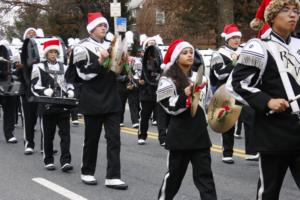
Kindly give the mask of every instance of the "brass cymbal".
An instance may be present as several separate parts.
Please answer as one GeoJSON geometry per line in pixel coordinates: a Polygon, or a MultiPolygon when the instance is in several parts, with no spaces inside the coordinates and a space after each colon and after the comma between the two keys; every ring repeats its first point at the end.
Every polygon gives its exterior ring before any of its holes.
{"type": "Polygon", "coordinates": [[[208,114],[208,123],[214,132],[223,133],[227,131],[233,127],[235,123],[238,119],[241,111],[242,106],[235,105],[235,100],[228,92],[225,87],[225,85],[222,85],[216,92],[213,96],[209,104],[208,109],[207,116],[208,114]]]}
{"type": "Polygon", "coordinates": [[[202,91],[196,91],[196,88],[200,85],[202,84],[203,75],[204,71],[204,66],[202,65],[198,68],[196,80],[193,87],[192,95],[191,108],[191,115],[193,118],[196,114],[198,107],[200,99],[200,92],[202,91]]]}
{"type": "Polygon", "coordinates": [[[124,66],[120,65],[124,51],[124,44],[120,35],[116,35],[113,40],[111,44],[110,50],[110,54],[109,59],[110,57],[110,62],[108,67],[109,69],[117,74],[120,74],[122,71],[124,66]]]}

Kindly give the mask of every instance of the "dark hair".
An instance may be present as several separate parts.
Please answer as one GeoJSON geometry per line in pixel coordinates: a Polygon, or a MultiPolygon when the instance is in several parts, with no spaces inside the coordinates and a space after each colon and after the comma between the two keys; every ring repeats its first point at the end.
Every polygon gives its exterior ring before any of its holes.
{"type": "MultiPolygon", "coordinates": [[[[190,83],[188,78],[183,72],[177,64],[175,62],[164,74],[165,76],[171,78],[175,84],[176,87],[179,93],[183,92],[186,87],[189,86],[190,83]]],[[[190,75],[192,74],[191,69],[189,73],[190,75]]]]}

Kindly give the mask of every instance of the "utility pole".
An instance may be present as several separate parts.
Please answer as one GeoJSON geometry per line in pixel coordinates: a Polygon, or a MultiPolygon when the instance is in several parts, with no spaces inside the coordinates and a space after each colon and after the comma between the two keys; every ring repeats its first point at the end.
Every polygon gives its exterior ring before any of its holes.
{"type": "MultiPolygon", "coordinates": [[[[117,35],[118,35],[118,32],[116,31],[117,27],[117,20],[116,22],[117,18],[118,17],[114,17],[114,34],[117,35]]],[[[113,0],[113,3],[118,3],[118,1],[117,0],[113,0]]]]}

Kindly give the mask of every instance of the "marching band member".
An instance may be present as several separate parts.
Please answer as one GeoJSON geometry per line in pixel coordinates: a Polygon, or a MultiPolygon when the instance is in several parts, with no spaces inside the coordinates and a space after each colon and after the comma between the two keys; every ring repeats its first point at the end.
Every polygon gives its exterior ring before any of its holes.
{"type": "Polygon", "coordinates": [[[121,103],[117,88],[116,74],[112,71],[104,67],[104,61],[108,58],[109,54],[107,50],[110,46],[110,41],[105,40],[105,36],[109,28],[107,20],[100,12],[88,13],[88,21],[87,30],[90,36],[74,47],[73,54],[73,63],[76,68],[77,74],[81,80],[79,100],[79,111],[84,115],[85,127],[85,134],[83,152],[81,174],[81,179],[85,184],[94,185],[98,183],[94,176],[97,159],[98,145],[103,123],[105,131],[105,137],[107,141],[107,172],[105,182],[105,186],[115,189],[127,189],[127,184],[121,180],[120,163],[120,119],[121,103]]]}
{"type": "MultiPolygon", "coordinates": [[[[157,106],[156,97],[156,93],[157,87],[155,84],[151,84],[147,81],[146,77],[147,78],[145,74],[148,73],[151,78],[155,80],[159,78],[161,72],[157,73],[159,69],[160,72],[160,68],[157,70],[158,69],[155,68],[160,66],[153,66],[157,63],[155,62],[147,63],[149,62],[146,57],[146,55],[144,55],[143,60],[143,66],[142,73],[141,77],[139,81],[139,96],[141,108],[140,115],[140,123],[138,133],[138,145],[142,145],[146,144],[146,140],[148,135],[147,133],[149,126],[149,120],[151,117],[152,112],[153,114],[152,125],[157,125],[156,118],[157,106]],[[147,66],[144,66],[146,62],[147,66]]],[[[152,45],[156,46],[155,39],[147,38],[145,42],[144,40],[143,48],[146,48],[152,45]]],[[[158,58],[152,58],[154,59],[152,60],[156,59],[158,58]]],[[[148,79],[150,78],[149,76],[148,79]]]]}
{"type": "Polygon", "coordinates": [[[257,200],[278,200],[280,191],[288,167],[299,189],[300,187],[300,139],[299,106],[300,101],[294,97],[300,95],[300,80],[298,71],[300,67],[300,40],[290,36],[295,29],[299,19],[300,9],[300,5],[299,0],[272,0],[265,12],[265,20],[271,26],[272,30],[266,37],[261,40],[257,39],[250,40],[241,52],[237,65],[227,83],[227,88],[238,101],[248,104],[255,110],[255,119],[253,137],[255,141],[254,146],[255,150],[260,153],[259,164],[259,169],[260,173],[257,192],[257,200]]]}
{"type": "MultiPolygon", "coordinates": [[[[218,51],[213,53],[211,62],[210,81],[213,93],[222,85],[226,82],[230,74],[234,67],[239,55],[241,49],[239,46],[241,42],[241,38],[242,34],[238,28],[235,24],[230,24],[225,26],[222,35],[224,37],[226,44],[218,49],[218,51]]],[[[235,162],[232,158],[233,154],[234,138],[234,134],[235,128],[234,125],[231,129],[224,133],[222,133],[223,153],[222,161],[226,163],[231,164],[235,162]]]]}
{"type": "MultiPolygon", "coordinates": [[[[26,82],[27,77],[24,77],[24,72],[23,75],[22,79],[21,77],[22,82],[22,86],[24,87],[25,94],[21,94],[21,103],[23,111],[24,119],[24,128],[23,126],[24,132],[24,136],[25,146],[24,153],[25,155],[29,155],[33,154],[35,145],[34,138],[35,126],[38,118],[37,109],[38,106],[36,102],[28,102],[28,97],[32,95],[31,94],[30,84],[26,82]]],[[[25,40],[28,38],[32,38],[36,37],[36,29],[31,27],[27,29],[26,29],[23,36],[23,40],[25,40]]],[[[29,76],[31,72],[31,66],[26,66],[30,72],[29,76]]],[[[24,68],[26,67],[22,67],[21,70],[28,70],[24,68]]]]}
{"type": "MultiPolygon", "coordinates": [[[[0,103],[2,107],[3,115],[3,129],[4,135],[6,142],[11,144],[14,143],[18,143],[17,139],[14,135],[15,126],[17,111],[17,100],[18,96],[11,96],[1,92],[0,99],[0,103]]],[[[10,81],[8,77],[7,71],[11,71],[8,68],[12,67],[11,64],[4,61],[0,61],[0,80],[1,82],[5,82],[10,81]]],[[[8,44],[2,43],[2,45],[6,45],[8,44]]],[[[1,90],[3,90],[2,86],[1,85],[1,90]]]]}
{"type": "MultiPolygon", "coordinates": [[[[43,156],[46,170],[55,170],[56,166],[54,165],[53,148],[53,142],[57,125],[59,129],[58,133],[61,139],[60,145],[61,147],[61,156],[60,158],[61,170],[66,173],[74,168],[71,164],[70,143],[70,124],[69,119],[70,113],[67,109],[60,106],[59,107],[54,105],[40,103],[38,106],[38,112],[41,118],[41,127],[44,135],[43,140],[43,148],[44,146],[43,156]]],[[[67,66],[62,63],[57,61],[58,55],[60,53],[59,48],[60,42],[58,39],[55,39],[44,42],[44,53],[47,60],[46,62],[35,64],[33,66],[31,77],[32,91],[35,96],[44,96],[51,97],[56,94],[61,94],[72,99],[74,96],[74,88],[72,84],[67,84],[64,77],[67,69],[67,66]]]]}
{"type": "Polygon", "coordinates": [[[26,40],[28,38],[33,38],[37,36],[37,30],[35,28],[31,27],[30,27],[26,29],[23,35],[23,40],[26,40]]]}
{"type": "Polygon", "coordinates": [[[191,110],[187,108],[188,97],[192,95],[192,81],[195,81],[196,73],[192,72],[192,67],[194,60],[194,49],[191,44],[182,40],[175,40],[169,47],[163,62],[162,67],[165,71],[159,82],[157,92],[157,100],[164,109],[170,116],[167,132],[166,143],[165,147],[169,150],[168,161],[168,171],[165,176],[159,192],[158,200],[172,200],[178,191],[187,169],[189,163],[191,162],[193,166],[193,176],[194,182],[200,194],[202,200],[216,200],[217,198],[213,176],[211,169],[211,162],[210,149],[211,143],[207,129],[207,124],[204,111],[199,105],[195,117],[191,117],[191,110]]]}
{"type": "MultiPolygon", "coordinates": [[[[118,81],[118,91],[121,99],[122,105],[121,117],[120,124],[121,127],[124,126],[124,116],[126,104],[127,100],[128,100],[130,115],[132,123],[132,127],[134,128],[138,128],[139,126],[139,113],[138,109],[139,109],[138,89],[137,85],[138,85],[137,81],[139,80],[134,78],[136,77],[138,78],[137,73],[138,67],[141,70],[142,63],[139,59],[130,55],[128,58],[128,65],[130,65],[129,69],[124,68],[120,75],[119,75],[117,79],[118,81]]],[[[127,54],[131,53],[129,50],[127,54]]]]}

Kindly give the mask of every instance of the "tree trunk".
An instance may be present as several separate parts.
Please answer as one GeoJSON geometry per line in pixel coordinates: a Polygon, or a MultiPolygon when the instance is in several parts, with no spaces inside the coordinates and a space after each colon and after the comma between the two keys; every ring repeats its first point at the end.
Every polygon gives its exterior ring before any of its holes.
{"type": "Polygon", "coordinates": [[[234,7],[234,0],[217,0],[218,8],[218,17],[217,36],[217,42],[218,46],[222,46],[220,45],[224,44],[224,39],[220,36],[223,31],[224,26],[227,24],[234,23],[234,11],[233,13],[234,7]]]}

